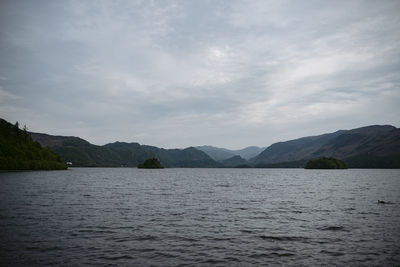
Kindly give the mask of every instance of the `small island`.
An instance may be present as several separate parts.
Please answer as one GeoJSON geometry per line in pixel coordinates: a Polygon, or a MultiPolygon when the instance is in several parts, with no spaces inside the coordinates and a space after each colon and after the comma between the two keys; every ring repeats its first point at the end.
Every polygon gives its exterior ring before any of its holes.
{"type": "Polygon", "coordinates": [[[313,160],[311,160],[306,164],[305,169],[346,169],[348,168],[346,164],[341,160],[330,157],[323,157],[313,160]]]}
{"type": "Polygon", "coordinates": [[[144,161],[144,163],[138,165],[138,168],[151,169],[160,169],[164,168],[161,164],[159,160],[156,158],[149,158],[144,161]]]}

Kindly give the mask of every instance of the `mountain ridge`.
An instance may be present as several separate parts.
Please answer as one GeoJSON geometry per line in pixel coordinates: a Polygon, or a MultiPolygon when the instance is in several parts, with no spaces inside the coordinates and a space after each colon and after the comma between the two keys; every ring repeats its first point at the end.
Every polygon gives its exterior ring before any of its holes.
{"type": "Polygon", "coordinates": [[[260,167],[283,166],[289,167],[291,166],[295,167],[307,160],[314,159],[320,157],[334,157],[345,161],[350,167],[363,168],[400,168],[400,129],[390,125],[371,125],[349,130],[341,130],[331,133],[315,136],[301,138],[273,144],[267,148],[261,153],[250,161],[252,165],[260,167]]]}
{"type": "Polygon", "coordinates": [[[167,149],[146,145],[142,145],[136,142],[116,142],[103,145],[95,145],[79,137],[73,136],[59,136],[42,133],[29,133],[33,140],[50,149],[54,152],[65,162],[72,161],[74,166],[95,167],[135,167],[148,158],[156,157],[167,167],[236,167],[240,166],[265,167],[302,167],[307,160],[323,157],[333,157],[343,160],[351,168],[400,168],[400,129],[390,125],[371,125],[348,130],[339,130],[335,132],[312,136],[308,136],[286,141],[278,142],[271,145],[262,150],[259,154],[249,159],[237,154],[246,150],[255,151],[263,149],[259,147],[252,146],[239,150],[229,150],[210,146],[190,147],[183,149],[167,149]],[[225,153],[223,159],[215,160],[207,153],[201,150],[206,148],[225,153]]]}
{"type": "Polygon", "coordinates": [[[84,167],[136,167],[147,159],[154,157],[159,158],[162,164],[167,167],[221,167],[219,163],[213,160],[205,153],[192,147],[181,149],[169,149],[159,148],[154,146],[144,145],[134,142],[130,143],[118,141],[100,146],[92,144],[85,140],[78,137],[70,136],[56,136],[40,133],[31,133],[33,139],[42,145],[50,148],[65,161],[73,162],[73,166],[84,167]]]}
{"type": "Polygon", "coordinates": [[[265,148],[266,147],[250,146],[236,150],[234,150],[223,148],[208,145],[205,145],[201,146],[197,146],[196,148],[204,152],[212,158],[217,161],[220,161],[225,160],[231,158],[235,156],[239,156],[244,159],[248,161],[251,157],[252,158],[262,152],[265,148]]]}

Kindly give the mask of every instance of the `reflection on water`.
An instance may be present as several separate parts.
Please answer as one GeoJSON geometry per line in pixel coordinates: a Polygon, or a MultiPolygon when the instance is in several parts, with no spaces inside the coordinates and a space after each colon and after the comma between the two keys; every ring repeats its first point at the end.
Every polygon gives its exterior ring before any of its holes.
{"type": "Polygon", "coordinates": [[[0,173],[0,265],[151,265],[166,266],[187,264],[196,266],[281,264],[298,265],[346,264],[359,265],[395,265],[400,263],[400,170],[313,170],[291,169],[175,169],[153,170],[99,168],[95,169],[74,168],[67,171],[0,173]],[[378,200],[389,202],[391,205],[382,205],[378,200]]]}

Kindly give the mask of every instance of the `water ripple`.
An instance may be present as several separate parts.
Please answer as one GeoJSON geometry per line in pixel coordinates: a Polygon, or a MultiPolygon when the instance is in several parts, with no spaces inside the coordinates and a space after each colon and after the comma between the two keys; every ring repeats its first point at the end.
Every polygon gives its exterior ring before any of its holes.
{"type": "Polygon", "coordinates": [[[351,266],[357,265],[396,266],[400,261],[400,211],[399,206],[400,170],[349,170],[342,172],[308,171],[296,169],[166,169],[156,172],[125,168],[74,168],[65,172],[48,172],[0,173],[0,266],[86,266],[245,266],[286,265],[313,266],[328,265],[351,266]],[[378,204],[378,199],[393,204],[388,205],[378,204]]]}

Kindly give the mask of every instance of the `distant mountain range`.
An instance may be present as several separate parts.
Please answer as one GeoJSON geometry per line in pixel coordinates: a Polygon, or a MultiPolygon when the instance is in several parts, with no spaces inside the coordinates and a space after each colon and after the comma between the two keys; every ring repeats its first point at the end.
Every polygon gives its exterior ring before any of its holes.
{"type": "Polygon", "coordinates": [[[250,162],[253,166],[260,167],[272,167],[281,166],[290,167],[303,166],[307,160],[324,156],[327,157],[334,157],[345,161],[349,167],[368,168],[400,168],[400,129],[389,125],[374,125],[350,130],[341,130],[333,133],[316,136],[306,137],[289,141],[276,143],[270,146],[257,156],[251,159],[250,162]]]}
{"type": "Polygon", "coordinates": [[[220,148],[212,146],[208,146],[207,145],[203,146],[197,146],[196,148],[204,152],[210,156],[213,159],[217,161],[222,161],[231,158],[235,156],[239,156],[244,159],[247,160],[256,156],[262,152],[265,148],[265,147],[250,146],[239,150],[231,150],[224,148],[220,148]]]}
{"type": "Polygon", "coordinates": [[[44,146],[48,147],[61,157],[65,161],[72,162],[73,166],[88,167],[135,167],[149,158],[155,157],[159,159],[164,167],[220,167],[221,165],[212,159],[205,153],[192,147],[184,149],[166,149],[134,143],[117,142],[99,146],[91,144],[85,140],[77,137],[55,136],[38,133],[31,133],[32,138],[44,146]]]}
{"type": "Polygon", "coordinates": [[[342,160],[351,168],[400,168],[400,129],[389,125],[375,125],[349,130],[343,130],[316,136],[310,136],[288,141],[275,143],[265,149],[253,146],[238,150],[232,150],[210,146],[190,147],[183,149],[166,149],[134,143],[117,142],[99,146],[90,143],[78,137],[56,136],[39,133],[30,133],[33,140],[52,150],[65,162],[72,162],[73,166],[92,167],[135,167],[149,158],[157,157],[165,167],[258,167],[262,168],[275,167],[304,167],[308,160],[324,156],[337,158],[342,160]]]}

